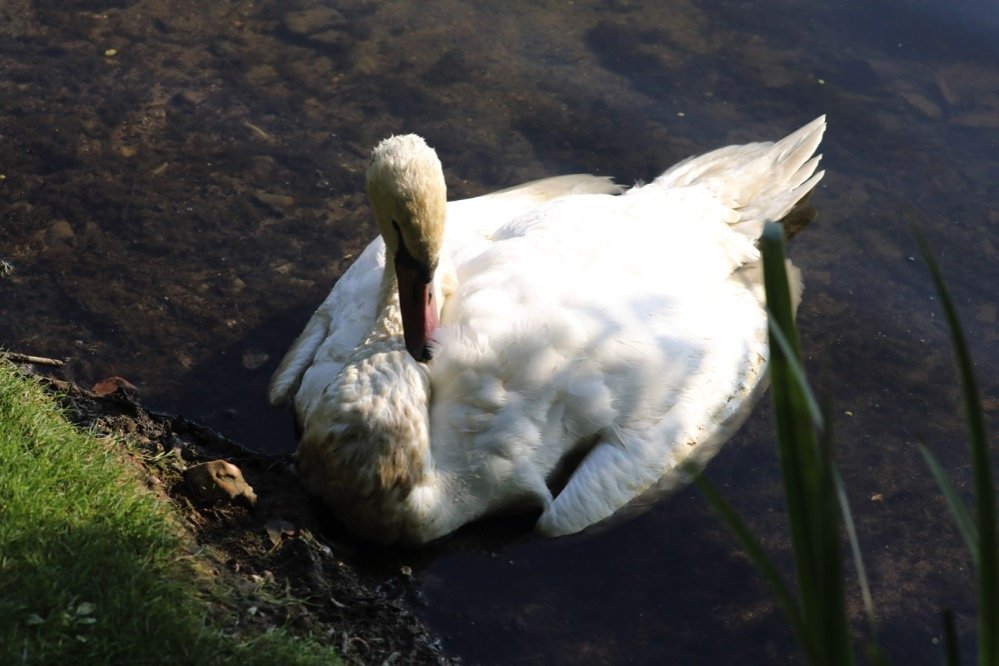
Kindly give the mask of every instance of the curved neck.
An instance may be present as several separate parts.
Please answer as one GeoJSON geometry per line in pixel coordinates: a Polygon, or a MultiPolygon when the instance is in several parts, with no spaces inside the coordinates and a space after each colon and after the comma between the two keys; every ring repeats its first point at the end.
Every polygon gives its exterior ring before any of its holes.
{"type": "Polygon", "coordinates": [[[355,355],[366,355],[365,350],[381,352],[397,348],[405,348],[402,319],[395,271],[393,262],[387,256],[378,292],[375,318],[369,331],[355,350],[355,355]]]}

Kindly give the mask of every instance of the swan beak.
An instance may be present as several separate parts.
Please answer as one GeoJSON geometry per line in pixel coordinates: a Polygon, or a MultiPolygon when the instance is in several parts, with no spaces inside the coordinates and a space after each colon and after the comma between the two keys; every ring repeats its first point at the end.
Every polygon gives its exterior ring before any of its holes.
{"type": "Polygon", "coordinates": [[[395,262],[405,343],[408,351],[417,361],[424,362],[431,360],[431,351],[429,345],[430,337],[438,325],[437,307],[434,301],[433,278],[432,272],[417,266],[411,261],[397,261],[395,262]]]}

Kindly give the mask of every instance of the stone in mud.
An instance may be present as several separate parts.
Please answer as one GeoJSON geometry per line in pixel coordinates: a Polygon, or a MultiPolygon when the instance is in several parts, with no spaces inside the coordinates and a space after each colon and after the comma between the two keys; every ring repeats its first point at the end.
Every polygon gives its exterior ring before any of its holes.
{"type": "Polygon", "coordinates": [[[255,370],[263,366],[269,359],[269,355],[266,353],[256,349],[250,349],[245,352],[242,357],[242,363],[243,367],[249,370],[255,370]]]}
{"type": "Polygon", "coordinates": [[[278,212],[284,213],[286,209],[295,205],[295,199],[290,196],[258,190],[253,195],[254,199],[259,203],[278,212]]]}
{"type": "Polygon", "coordinates": [[[117,376],[111,376],[95,384],[91,389],[96,396],[103,397],[118,393],[123,397],[130,400],[134,400],[138,396],[138,391],[137,387],[124,378],[117,376]]]}
{"type": "Polygon", "coordinates": [[[332,29],[316,33],[309,36],[310,40],[319,44],[330,46],[342,46],[345,42],[345,37],[339,29],[332,29]]]}
{"type": "Polygon", "coordinates": [[[242,501],[251,506],[258,500],[252,488],[245,480],[240,469],[223,458],[190,466],[183,475],[193,495],[200,501],[207,504],[215,504],[226,502],[242,501]]]}
{"type": "Polygon", "coordinates": [[[75,232],[69,222],[63,219],[59,219],[54,221],[48,230],[48,238],[50,243],[57,242],[69,242],[73,240],[75,236],[75,232]]]}
{"type": "Polygon", "coordinates": [[[334,8],[318,7],[309,10],[290,12],[284,16],[284,24],[287,30],[293,34],[301,36],[309,36],[327,32],[335,28],[344,26],[346,21],[341,13],[334,8]]]}

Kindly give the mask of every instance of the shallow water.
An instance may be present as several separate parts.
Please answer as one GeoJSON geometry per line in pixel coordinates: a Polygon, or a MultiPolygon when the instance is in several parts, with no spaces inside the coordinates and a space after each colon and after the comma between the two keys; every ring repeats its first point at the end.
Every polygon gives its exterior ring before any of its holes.
{"type": "MultiPolygon", "coordinates": [[[[967,329],[985,399],[999,399],[999,207],[999,9],[992,1],[614,1],[467,3],[147,0],[9,0],[0,6],[0,258],[14,269],[0,278],[0,344],[12,350],[69,358],[69,372],[84,385],[118,374],[137,385],[146,404],[203,421],[255,449],[288,450],[295,444],[289,416],[264,407],[265,381],[311,311],[374,232],[361,190],[368,147],[390,132],[419,131],[438,149],[455,199],[555,173],[585,171],[616,176],[623,183],[650,178],[680,158],[725,144],[779,137],[823,112],[829,115],[823,164],[828,173],[810,201],[818,218],[789,248],[807,283],[799,320],[810,369],[833,388],[839,458],[867,558],[884,644],[899,664],[938,664],[939,609],[954,607],[967,651],[972,649],[976,600],[968,559],[914,445],[925,440],[968,489],[957,385],[945,326],[908,228],[916,220],[933,243],[967,329]]],[[[687,490],[632,521],[596,535],[552,542],[532,538],[519,523],[482,525],[429,552],[382,554],[378,560],[414,567],[411,591],[452,651],[473,663],[777,663],[800,659],[768,591],[696,492],[687,490]]],[[[772,429],[765,402],[710,466],[710,476],[790,571],[772,429]]]]}

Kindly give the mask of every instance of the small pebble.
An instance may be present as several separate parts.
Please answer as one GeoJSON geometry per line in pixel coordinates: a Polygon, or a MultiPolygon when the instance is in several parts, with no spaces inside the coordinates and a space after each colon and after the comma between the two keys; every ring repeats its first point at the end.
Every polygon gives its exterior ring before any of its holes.
{"type": "Polygon", "coordinates": [[[268,354],[258,350],[249,350],[242,355],[242,363],[243,367],[249,370],[254,370],[262,366],[270,359],[268,354]]]}
{"type": "Polygon", "coordinates": [[[283,212],[285,208],[293,207],[295,200],[291,196],[263,191],[258,191],[253,194],[255,201],[280,212],[283,212]]]}
{"type": "Polygon", "coordinates": [[[75,233],[70,223],[62,218],[54,221],[49,228],[48,235],[50,242],[57,241],[70,241],[75,237],[75,233]]]}

